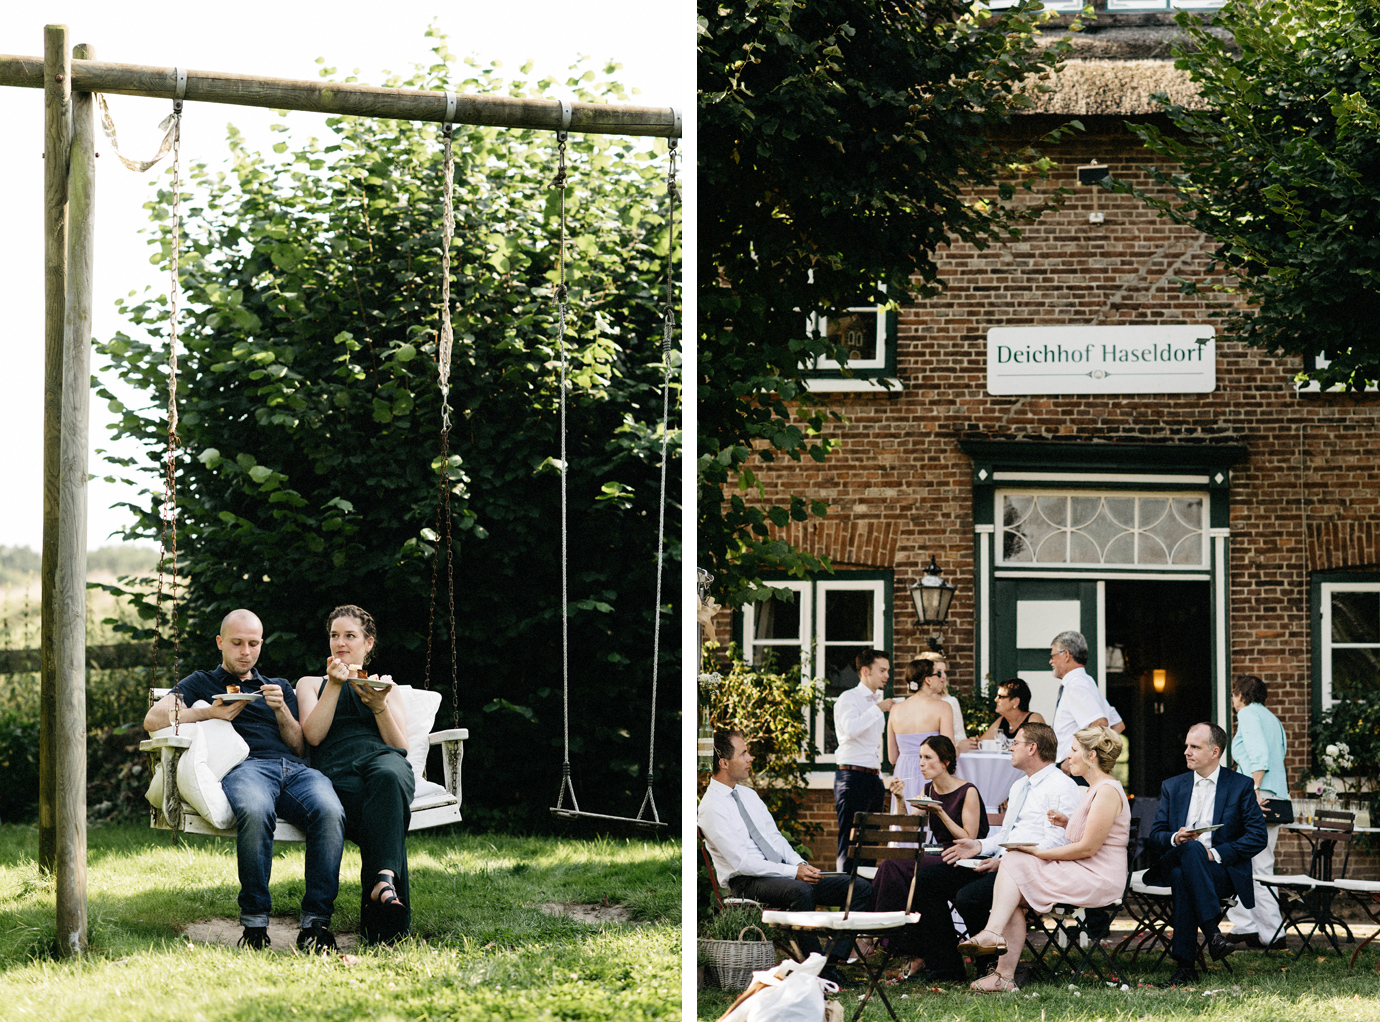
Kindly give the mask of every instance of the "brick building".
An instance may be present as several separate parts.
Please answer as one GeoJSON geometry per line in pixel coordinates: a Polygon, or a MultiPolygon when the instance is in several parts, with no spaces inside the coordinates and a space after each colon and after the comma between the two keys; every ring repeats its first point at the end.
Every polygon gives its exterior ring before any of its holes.
{"type": "MultiPolygon", "coordinates": [[[[944,637],[953,685],[964,691],[1020,673],[1035,691],[1035,707],[1051,718],[1056,685],[1047,665],[1049,641],[1062,628],[1079,628],[1090,640],[1089,670],[1127,721],[1129,791],[1154,795],[1164,777],[1183,771],[1182,738],[1190,723],[1209,718],[1233,731],[1228,685],[1235,675],[1256,673],[1270,685],[1269,706],[1286,725],[1291,783],[1311,764],[1307,725],[1338,693],[1373,688],[1380,645],[1380,398],[1301,391],[1292,379],[1299,366],[1215,337],[1201,302],[1181,294],[1170,278],[1201,272],[1212,240],[1170,223],[1136,199],[1077,184],[1076,167],[1096,163],[1148,190],[1152,182],[1138,167],[1154,159],[1123,126],[1126,120],[1155,117],[1151,92],[1191,97],[1191,85],[1170,59],[1168,17],[1105,13],[1077,42],[1077,57],[1019,131],[1035,136],[1073,116],[1088,130],[1052,152],[1062,165],[1047,186],[1075,189],[1062,212],[1046,215],[1018,241],[981,252],[962,245],[940,254],[945,295],[893,313],[861,308],[826,326],[856,348],[851,379],[824,368],[812,383],[849,422],[833,431],[842,447],[822,464],[780,461],[759,471],[773,498],[795,492],[830,502],[829,517],[784,531],[792,543],[833,560],[834,575],[779,583],[797,590],[795,605],[770,600],[734,616],[731,632],[751,656],[803,654],[832,697],[857,682],[848,661],[859,647],[892,650],[893,673],[926,647],[908,593],[933,556],[957,591],[944,637]]],[[[818,866],[833,859],[832,738],[827,712],[819,718],[811,815],[826,828],[815,848],[818,866]]]]}

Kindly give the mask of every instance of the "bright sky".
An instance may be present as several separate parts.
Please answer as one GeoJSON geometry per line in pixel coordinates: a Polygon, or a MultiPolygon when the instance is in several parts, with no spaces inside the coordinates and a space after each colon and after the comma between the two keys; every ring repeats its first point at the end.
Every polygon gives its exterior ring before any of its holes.
{"type": "MultiPolygon", "coordinates": [[[[44,24],[66,23],[72,44],[90,43],[98,60],[316,80],[318,55],[343,76],[357,67],[360,83],[381,85],[387,71],[405,72],[429,56],[425,29],[435,19],[456,55],[500,61],[513,76],[527,59],[535,61],[534,74],[558,77],[580,55],[622,63],[621,82],[640,91],[633,103],[680,107],[689,122],[693,112],[694,10],[689,0],[446,0],[395,0],[366,4],[353,0],[330,5],[279,0],[245,0],[231,7],[143,0],[11,0],[0,5],[0,54],[42,56],[44,24]]],[[[0,471],[8,497],[0,506],[0,545],[40,547],[42,534],[43,249],[42,240],[42,89],[0,88],[0,352],[4,352],[5,400],[0,403],[0,471]]],[[[93,334],[104,340],[123,327],[113,300],[151,285],[161,294],[167,281],[150,263],[145,229],[152,181],[168,163],[140,175],[122,168],[101,136],[96,195],[97,229],[93,334]]],[[[282,139],[266,129],[281,118],[258,108],[189,103],[183,116],[183,164],[199,159],[214,167],[224,161],[226,124],[233,123],[260,149],[282,139]]],[[[157,149],[156,125],[171,109],[167,100],[109,96],[123,152],[146,159],[157,149]]],[[[94,550],[127,519],[113,503],[133,499],[137,491],[95,480],[90,487],[88,545],[94,550]]],[[[91,472],[106,473],[94,449],[107,446],[109,414],[103,401],[93,400],[91,407],[91,472]]],[[[296,136],[325,135],[324,116],[294,111],[287,119],[296,136]]]]}

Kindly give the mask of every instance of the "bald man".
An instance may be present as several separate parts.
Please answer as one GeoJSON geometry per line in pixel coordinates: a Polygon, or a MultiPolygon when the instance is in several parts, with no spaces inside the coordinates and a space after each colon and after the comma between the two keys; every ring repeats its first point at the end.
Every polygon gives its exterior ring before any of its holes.
{"type": "Polygon", "coordinates": [[[249,747],[248,757],[228,772],[220,783],[236,817],[240,920],[244,929],[240,944],[257,950],[269,946],[267,930],[271,901],[269,890],[276,820],[281,817],[306,833],[305,885],[297,946],[305,950],[333,950],[336,941],[328,929],[336,896],[344,838],[344,810],[328,778],[306,765],[295,692],[284,679],[264,678],[255,666],[263,645],[263,628],[258,616],[243,608],[227,614],[215,639],[223,661],[214,670],[193,672],[150,709],[143,724],[150,733],[171,725],[175,694],[181,702],[180,721],[186,723],[214,719],[229,721],[249,747]],[[260,695],[252,701],[225,701],[231,691],[260,695]]]}

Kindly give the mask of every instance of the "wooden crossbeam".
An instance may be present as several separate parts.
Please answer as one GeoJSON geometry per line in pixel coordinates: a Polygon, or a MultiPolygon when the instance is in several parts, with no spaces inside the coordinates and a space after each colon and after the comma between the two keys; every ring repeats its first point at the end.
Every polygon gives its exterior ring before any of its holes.
{"type": "MultiPolygon", "coordinates": [[[[447,108],[445,92],[317,81],[305,81],[186,69],[186,101],[203,102],[333,114],[442,122],[447,108]]],[[[676,108],[571,102],[569,132],[681,138],[680,113],[676,108]]],[[[176,91],[176,68],[72,59],[69,90],[173,99],[176,91]]],[[[558,100],[456,93],[455,123],[483,126],[555,130],[562,128],[562,103],[558,100]]],[[[39,57],[0,54],[0,86],[44,88],[44,61],[39,57]]]]}

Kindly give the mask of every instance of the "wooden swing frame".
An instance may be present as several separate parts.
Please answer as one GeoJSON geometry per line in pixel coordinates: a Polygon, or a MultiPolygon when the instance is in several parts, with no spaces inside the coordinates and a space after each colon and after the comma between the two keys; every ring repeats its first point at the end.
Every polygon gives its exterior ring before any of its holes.
{"type": "Polygon", "coordinates": [[[94,96],[96,92],[291,110],[502,127],[680,138],[682,117],[676,108],[460,95],[449,119],[446,92],[292,80],[97,61],[91,44],[70,45],[67,25],[45,25],[43,58],[0,54],[0,86],[42,88],[45,96],[44,168],[45,364],[40,723],[39,865],[54,874],[59,955],[81,955],[87,944],[85,629],[87,496],[96,136],[94,96]]]}

